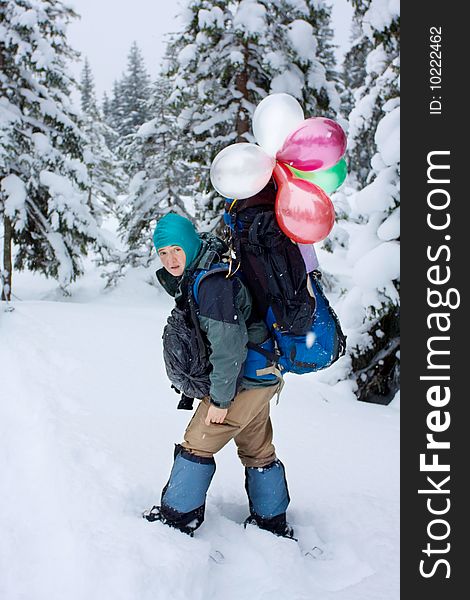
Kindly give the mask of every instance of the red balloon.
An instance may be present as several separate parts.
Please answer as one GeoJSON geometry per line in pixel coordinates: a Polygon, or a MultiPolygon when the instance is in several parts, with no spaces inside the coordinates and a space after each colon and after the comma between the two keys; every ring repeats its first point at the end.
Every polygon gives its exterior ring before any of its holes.
{"type": "Polygon", "coordinates": [[[337,164],[345,152],[347,143],[346,135],[340,125],[331,119],[320,117],[308,118],[294,131],[289,134],[282,147],[275,156],[277,160],[303,171],[311,171],[319,169],[327,169],[337,164]]]}
{"type": "Polygon", "coordinates": [[[275,211],[277,222],[284,233],[295,242],[306,244],[318,242],[326,238],[332,229],[335,221],[335,213],[333,204],[327,194],[318,186],[306,180],[294,177],[286,165],[277,163],[273,173],[278,189],[275,204],[275,211]]]}

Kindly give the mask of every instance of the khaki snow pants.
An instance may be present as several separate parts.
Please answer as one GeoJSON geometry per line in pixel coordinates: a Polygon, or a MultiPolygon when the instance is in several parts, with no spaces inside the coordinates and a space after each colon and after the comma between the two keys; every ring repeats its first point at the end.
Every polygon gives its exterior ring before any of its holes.
{"type": "Polygon", "coordinates": [[[237,394],[229,408],[224,422],[220,424],[212,423],[207,427],[205,421],[210,404],[208,397],[203,399],[196,410],[185,432],[182,446],[190,452],[198,456],[211,457],[226,445],[233,438],[238,448],[238,455],[244,467],[265,467],[276,459],[275,449],[272,443],[273,431],[269,413],[270,401],[280,387],[276,384],[271,386],[246,389],[237,394]]]}

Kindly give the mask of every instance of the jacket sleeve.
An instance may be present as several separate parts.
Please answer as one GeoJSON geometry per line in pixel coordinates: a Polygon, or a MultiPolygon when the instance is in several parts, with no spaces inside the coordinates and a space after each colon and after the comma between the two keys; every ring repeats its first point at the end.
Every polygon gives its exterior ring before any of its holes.
{"type": "Polygon", "coordinates": [[[236,393],[237,381],[246,358],[248,337],[246,321],[251,311],[251,302],[247,291],[238,279],[226,279],[224,274],[215,274],[202,280],[198,290],[199,302],[199,319],[201,326],[207,337],[209,348],[209,360],[212,366],[210,392],[211,402],[221,408],[228,408],[236,393]]]}

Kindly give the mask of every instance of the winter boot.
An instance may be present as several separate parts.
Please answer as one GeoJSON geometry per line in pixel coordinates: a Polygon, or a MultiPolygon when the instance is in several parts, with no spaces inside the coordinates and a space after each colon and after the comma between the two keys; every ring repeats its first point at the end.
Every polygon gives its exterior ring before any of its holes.
{"type": "Polygon", "coordinates": [[[170,521],[166,518],[162,514],[160,506],[153,506],[152,508],[143,512],[142,517],[151,522],[159,521],[171,527],[178,528],[182,532],[192,537],[194,536],[194,528],[188,526],[186,527],[182,525],[177,526],[175,522],[170,521]]]}
{"type": "Polygon", "coordinates": [[[185,533],[191,535],[202,523],[204,519],[206,494],[215,471],[215,462],[213,458],[199,457],[187,451],[180,445],[176,445],[174,462],[169,480],[162,492],[161,505],[153,508],[143,514],[144,518],[150,521],[158,520],[185,533]]]}
{"type": "Polygon", "coordinates": [[[259,528],[270,532],[278,536],[287,538],[298,541],[294,536],[294,529],[286,522],[286,514],[284,513],[270,519],[264,519],[255,515],[250,515],[244,522],[245,529],[249,525],[253,525],[259,528]]]}
{"type": "Polygon", "coordinates": [[[286,511],[290,501],[284,467],[281,460],[277,459],[272,463],[264,467],[249,467],[245,469],[245,486],[249,500],[250,514],[243,525],[253,524],[279,536],[295,539],[293,529],[288,524],[286,518],[286,511]]]}

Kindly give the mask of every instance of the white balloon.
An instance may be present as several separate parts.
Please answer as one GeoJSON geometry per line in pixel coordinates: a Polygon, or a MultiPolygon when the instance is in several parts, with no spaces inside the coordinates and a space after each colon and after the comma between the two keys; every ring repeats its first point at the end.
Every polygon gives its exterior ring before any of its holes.
{"type": "Polygon", "coordinates": [[[260,102],[256,108],[253,117],[252,127],[254,136],[258,144],[271,156],[275,157],[276,153],[282,146],[287,136],[299,126],[304,120],[304,115],[302,107],[294,97],[285,93],[275,93],[269,95],[260,102]]]}
{"type": "Polygon", "coordinates": [[[217,154],[212,163],[210,173],[211,182],[219,194],[225,198],[242,199],[255,195],[265,187],[270,180],[275,164],[275,159],[267,155],[261,147],[251,143],[236,143],[225,148],[217,154]]]}

